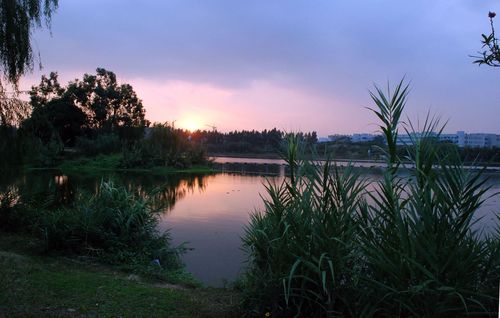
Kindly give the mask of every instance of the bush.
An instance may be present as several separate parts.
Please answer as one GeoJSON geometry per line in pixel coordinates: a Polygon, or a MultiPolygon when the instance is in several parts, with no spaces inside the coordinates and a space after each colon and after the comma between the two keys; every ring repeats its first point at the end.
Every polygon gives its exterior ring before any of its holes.
{"type": "Polygon", "coordinates": [[[94,138],[78,137],[76,141],[75,146],[83,155],[90,156],[94,156],[100,154],[108,154],[120,152],[122,148],[122,144],[118,136],[114,134],[99,134],[94,138]]]}
{"type": "MultiPolygon", "coordinates": [[[[481,173],[465,171],[457,155],[443,155],[435,143],[435,138],[425,138],[439,128],[436,121],[427,119],[420,138],[414,140],[405,158],[400,158],[396,144],[400,116],[404,108],[408,88],[399,83],[393,95],[387,97],[379,90],[371,96],[379,108],[373,111],[380,119],[387,146],[383,153],[388,163],[383,178],[372,191],[367,191],[366,182],[350,167],[340,169],[328,161],[323,165],[303,160],[297,139],[293,137],[289,139],[286,157],[291,176],[280,185],[268,185],[264,211],[253,214],[243,239],[249,265],[245,279],[245,302],[250,316],[262,316],[268,313],[273,317],[452,317],[469,315],[493,317],[498,303],[498,283],[500,276],[499,232],[483,237],[473,229],[476,209],[485,201],[484,195],[488,188],[481,173]],[[399,174],[403,160],[409,162],[409,173],[399,174]]],[[[411,123],[406,129],[414,131],[411,123]]]]}
{"type": "Polygon", "coordinates": [[[206,158],[205,153],[202,148],[189,141],[188,137],[183,130],[177,129],[168,124],[156,124],[150,128],[148,135],[143,139],[125,148],[123,152],[123,159],[120,165],[125,168],[160,166],[166,166],[180,168],[187,168],[196,164],[202,164],[206,162],[206,158]]]}
{"type": "Polygon", "coordinates": [[[29,217],[26,213],[22,213],[20,208],[18,204],[20,198],[17,187],[9,187],[4,190],[0,192],[0,229],[4,231],[17,231],[23,229],[28,222],[29,221],[29,217]]]}
{"type": "Polygon", "coordinates": [[[38,232],[45,239],[47,250],[59,250],[96,257],[112,264],[141,264],[148,265],[154,260],[158,260],[162,267],[171,270],[181,268],[180,254],[186,249],[182,246],[177,248],[171,248],[168,232],[160,234],[157,229],[159,213],[153,209],[149,200],[129,192],[125,187],[115,187],[112,182],[102,182],[96,195],[92,195],[82,192],[78,193],[72,206],[51,211],[46,211],[41,215],[37,228],[38,232]]]}

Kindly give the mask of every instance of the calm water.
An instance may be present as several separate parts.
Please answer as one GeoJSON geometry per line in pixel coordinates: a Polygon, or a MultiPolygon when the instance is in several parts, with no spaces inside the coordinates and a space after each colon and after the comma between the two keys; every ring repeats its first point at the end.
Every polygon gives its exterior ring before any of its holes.
{"type": "MultiPolygon", "coordinates": [[[[55,193],[61,201],[71,200],[78,186],[94,192],[101,179],[111,179],[130,188],[145,192],[160,187],[162,190],[157,197],[167,204],[160,223],[160,229],[170,229],[174,245],[186,242],[194,249],[186,254],[184,258],[188,270],[208,285],[219,286],[225,281],[233,281],[244,267],[244,254],[241,248],[241,237],[244,232],[244,227],[248,222],[250,213],[263,207],[261,195],[265,195],[264,183],[269,182],[278,182],[282,180],[285,171],[284,166],[272,163],[262,164],[251,163],[239,164],[234,162],[218,166],[222,172],[209,175],[193,175],[189,174],[162,176],[151,176],[132,174],[115,174],[96,177],[64,176],[55,171],[51,172],[35,172],[21,175],[17,174],[3,175],[0,181],[0,191],[8,186],[17,188],[28,197],[32,194],[44,192],[55,193]]],[[[500,213],[500,197],[497,196],[487,201],[478,213],[483,218],[478,226],[491,227],[495,213],[500,213]]],[[[492,175],[489,183],[492,187],[489,194],[500,191],[500,175],[492,175]]],[[[375,181],[381,176],[375,173],[366,175],[375,181]]]]}

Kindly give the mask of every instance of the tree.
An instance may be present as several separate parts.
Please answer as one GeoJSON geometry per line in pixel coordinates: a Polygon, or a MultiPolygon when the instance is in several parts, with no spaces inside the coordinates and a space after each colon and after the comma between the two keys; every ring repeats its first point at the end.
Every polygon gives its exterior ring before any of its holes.
{"type": "Polygon", "coordinates": [[[48,78],[43,74],[39,86],[33,86],[29,93],[30,97],[30,103],[34,109],[41,107],[46,104],[50,101],[56,98],[61,98],[66,89],[62,88],[58,81],[58,74],[55,72],[51,72],[48,78]]]}
{"type": "Polygon", "coordinates": [[[76,138],[83,135],[87,129],[87,118],[84,112],[70,101],[63,98],[56,98],[39,107],[35,108],[30,118],[23,123],[23,128],[28,130],[34,135],[41,139],[43,144],[47,144],[53,136],[57,136],[62,143],[67,146],[73,146],[76,138]]]}
{"type": "Polygon", "coordinates": [[[147,125],[145,118],[145,110],[141,101],[137,96],[131,85],[127,84],[118,85],[115,74],[103,68],[98,68],[95,75],[84,74],[83,80],[77,80],[69,84],[64,95],[73,100],[75,104],[82,108],[89,118],[90,127],[94,129],[102,129],[106,131],[111,131],[125,127],[143,127],[147,125]]]}
{"type": "Polygon", "coordinates": [[[0,83],[0,127],[14,127],[19,125],[21,121],[25,119],[29,114],[29,104],[26,102],[14,97],[9,97],[9,94],[5,90],[1,82],[0,83]]]}
{"type": "Polygon", "coordinates": [[[5,90],[1,82],[0,83],[0,159],[0,171],[6,168],[11,164],[20,162],[22,150],[20,146],[19,139],[17,136],[17,127],[23,119],[24,120],[29,114],[29,104],[15,97],[10,97],[8,93],[5,90]]]}
{"type": "Polygon", "coordinates": [[[473,62],[479,65],[485,64],[489,66],[496,67],[500,67],[500,47],[498,42],[498,38],[496,38],[493,20],[497,13],[493,12],[489,12],[488,16],[490,20],[491,28],[491,33],[488,35],[482,34],[482,40],[484,51],[478,52],[481,56],[474,56],[478,59],[473,62]]]}
{"type": "Polygon", "coordinates": [[[31,45],[31,37],[33,29],[42,28],[42,21],[48,28],[50,25],[52,14],[58,7],[58,0],[2,0],[0,3],[0,62],[3,67],[3,74],[10,82],[16,85],[20,76],[33,69],[33,51],[31,45]]]}
{"type": "MultiPolygon", "coordinates": [[[[84,74],[83,80],[77,79],[64,87],[59,84],[57,73],[52,72],[48,77],[43,75],[39,86],[33,86],[30,92],[30,100],[34,113],[40,108],[44,112],[49,110],[45,109],[54,101],[72,106],[77,109],[84,115],[85,121],[82,125],[96,132],[115,133],[128,140],[135,139],[142,137],[144,127],[148,125],[145,115],[145,110],[141,101],[131,85],[127,84],[118,85],[115,73],[98,67],[95,75],[84,74]]],[[[64,112],[59,115],[77,116],[73,108],[70,112],[64,112]]],[[[80,119],[80,114],[79,116],[75,119],[80,119]]]]}

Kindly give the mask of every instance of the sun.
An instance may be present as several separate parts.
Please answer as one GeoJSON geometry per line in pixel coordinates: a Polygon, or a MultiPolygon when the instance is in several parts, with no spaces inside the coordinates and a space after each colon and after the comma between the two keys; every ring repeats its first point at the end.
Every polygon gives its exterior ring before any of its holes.
{"type": "Polygon", "coordinates": [[[181,119],[177,122],[177,126],[180,128],[188,130],[192,132],[203,128],[203,124],[200,119],[194,116],[188,116],[182,119],[181,119]]]}

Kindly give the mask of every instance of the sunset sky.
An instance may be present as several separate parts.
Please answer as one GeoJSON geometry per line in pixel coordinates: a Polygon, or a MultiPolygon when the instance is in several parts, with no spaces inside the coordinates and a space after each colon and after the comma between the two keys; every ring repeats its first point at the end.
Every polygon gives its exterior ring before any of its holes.
{"type": "MultiPolygon", "coordinates": [[[[289,131],[317,131],[320,136],[337,133],[375,132],[375,117],[364,108],[372,105],[367,91],[376,83],[386,87],[387,82],[396,83],[404,76],[410,81],[412,89],[406,111],[411,119],[423,118],[428,110],[449,121],[446,131],[491,132],[500,134],[500,69],[473,65],[471,56],[481,49],[481,33],[489,33],[488,11],[500,11],[500,0],[421,0],[417,1],[383,0],[354,1],[340,0],[297,1],[293,0],[193,0],[159,1],[91,0],[80,1],[61,0],[59,8],[53,18],[51,35],[46,29],[34,35],[34,47],[39,51],[44,68],[23,78],[22,87],[27,88],[39,82],[41,74],[58,71],[61,84],[95,70],[98,66],[116,72],[119,81],[131,84],[144,102],[149,120],[162,122],[176,120],[176,126],[192,129],[200,128],[211,129],[207,125],[215,125],[219,131],[277,128],[289,131]]],[[[500,18],[496,17],[497,25],[500,31],[500,18]]]]}

